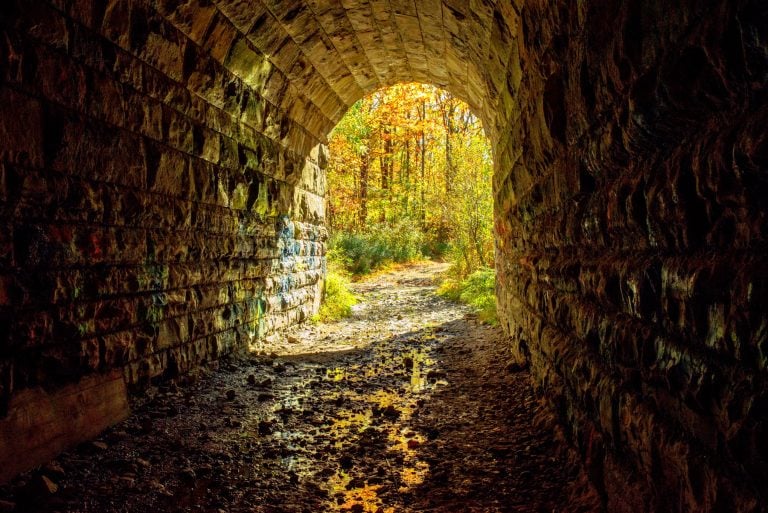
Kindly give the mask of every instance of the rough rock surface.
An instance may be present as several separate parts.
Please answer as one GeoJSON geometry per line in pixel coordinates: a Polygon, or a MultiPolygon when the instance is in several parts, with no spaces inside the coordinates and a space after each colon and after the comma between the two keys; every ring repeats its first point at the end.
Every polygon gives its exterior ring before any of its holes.
{"type": "Polygon", "coordinates": [[[766,213],[768,132],[768,11],[764,2],[633,2],[529,3],[523,17],[525,55],[520,59],[524,73],[517,101],[522,115],[510,130],[513,152],[497,164],[495,181],[501,309],[518,358],[529,361],[537,387],[548,396],[614,511],[762,511],[768,508],[768,409],[768,331],[768,220],[766,213]]]}
{"type": "MultiPolygon", "coordinates": [[[[613,510],[750,511],[764,508],[768,486],[768,383],[767,140],[768,11],[763,0],[545,2],[538,0],[6,0],[0,10],[0,418],[21,392],[41,387],[53,390],[117,368],[134,390],[247,346],[262,347],[273,335],[307,317],[317,304],[324,256],[324,137],[352,102],[380,86],[415,79],[443,86],[465,99],[482,118],[493,146],[500,311],[518,363],[529,364],[537,390],[547,396],[613,510]]],[[[36,463],[12,456],[19,442],[2,464],[36,463]]]]}
{"type": "Polygon", "coordinates": [[[530,385],[527,372],[507,372],[502,330],[479,324],[466,308],[435,297],[432,277],[444,265],[424,264],[381,276],[358,287],[363,300],[352,318],[320,327],[328,338],[296,334],[281,355],[224,361],[219,370],[193,383],[186,379],[153,391],[137,403],[133,417],[107,431],[99,442],[84,445],[2,490],[0,498],[27,512],[144,512],[148,511],[307,512],[491,512],[598,511],[597,495],[590,495],[578,466],[566,462],[563,441],[555,439],[530,385]],[[57,491],[29,494],[47,482],[57,487],[57,491]],[[399,312],[384,329],[381,321],[392,311],[399,312]]]}

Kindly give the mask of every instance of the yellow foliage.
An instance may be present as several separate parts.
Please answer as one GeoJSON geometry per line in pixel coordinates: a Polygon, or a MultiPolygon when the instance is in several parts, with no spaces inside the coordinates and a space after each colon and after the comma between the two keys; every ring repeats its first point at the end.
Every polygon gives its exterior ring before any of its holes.
{"type": "Polygon", "coordinates": [[[329,140],[330,156],[328,171],[330,226],[336,232],[384,232],[381,226],[413,225],[423,234],[424,246],[421,253],[440,254],[449,250],[462,276],[470,275],[476,268],[493,265],[491,178],[492,168],[491,151],[480,122],[463,102],[443,91],[427,85],[411,83],[397,85],[378,91],[356,103],[333,131],[329,140]]]}

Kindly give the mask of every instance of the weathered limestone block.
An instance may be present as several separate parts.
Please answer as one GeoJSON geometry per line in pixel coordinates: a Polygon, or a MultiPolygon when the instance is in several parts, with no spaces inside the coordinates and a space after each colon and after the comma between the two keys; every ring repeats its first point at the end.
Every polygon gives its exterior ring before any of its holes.
{"type": "Polygon", "coordinates": [[[43,161],[43,137],[42,110],[39,101],[20,94],[3,86],[0,90],[0,100],[6,108],[0,122],[0,153],[4,162],[35,166],[41,166],[43,161]]]}
{"type": "Polygon", "coordinates": [[[15,395],[8,405],[8,413],[0,422],[0,480],[5,481],[21,471],[28,470],[39,462],[51,459],[59,452],[95,436],[105,428],[126,418],[129,414],[126,389],[120,372],[103,373],[84,378],[77,383],[50,393],[41,388],[27,389],[15,395]],[[20,445],[26,449],[24,458],[18,458],[20,445]]]}
{"type": "Polygon", "coordinates": [[[325,136],[352,102],[381,86],[414,79],[443,86],[468,102],[483,121],[494,148],[495,224],[500,321],[510,335],[510,359],[530,367],[536,384],[560,418],[611,511],[752,511],[766,501],[766,401],[767,205],[766,10],[759,0],[667,3],[634,1],[579,3],[349,0],[280,2],[256,0],[80,0],[76,2],[11,0],[0,5],[0,356],[0,417],[18,414],[17,399],[42,384],[52,391],[118,369],[129,386],[142,387],[233,351],[265,348],[275,332],[309,317],[316,306],[325,267],[325,136]]]}
{"type": "Polygon", "coordinates": [[[508,142],[519,149],[505,150],[506,140],[497,147],[496,205],[500,311],[513,338],[513,358],[529,363],[536,381],[560,415],[605,496],[609,511],[714,511],[724,507],[753,512],[764,500],[765,451],[752,441],[765,422],[765,411],[746,405],[765,394],[764,352],[750,341],[763,339],[764,314],[756,312],[754,302],[764,303],[765,229],[764,205],[749,199],[746,185],[764,188],[751,178],[756,150],[750,141],[764,139],[752,123],[764,119],[765,55],[749,62],[764,71],[750,87],[745,56],[767,36],[759,26],[766,17],[749,2],[740,6],[722,2],[705,7],[691,2],[663,15],[662,4],[622,2],[588,9],[575,18],[576,5],[528,6],[523,15],[525,52],[519,53],[524,66],[540,66],[541,74],[523,74],[518,101],[519,133],[508,142]],[[624,480],[611,473],[637,476],[627,495],[624,480]],[[616,33],[598,29],[608,21],[624,28],[616,33]],[[756,451],[748,455],[736,446],[756,451]]]}

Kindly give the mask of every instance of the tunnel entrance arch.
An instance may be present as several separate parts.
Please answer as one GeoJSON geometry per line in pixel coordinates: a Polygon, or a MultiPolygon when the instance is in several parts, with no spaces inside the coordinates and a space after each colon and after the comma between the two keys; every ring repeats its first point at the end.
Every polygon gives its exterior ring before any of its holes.
{"type": "Polygon", "coordinates": [[[323,140],[349,104],[377,86],[412,78],[442,84],[468,100],[483,97],[482,62],[491,61],[502,67],[510,49],[499,40],[492,58],[480,44],[469,47],[460,43],[466,26],[482,40],[505,19],[514,24],[515,10],[503,4],[494,18],[490,4],[471,15],[466,5],[391,5],[387,3],[322,5],[299,3],[289,10],[273,2],[147,2],[143,0],[95,1],[86,5],[40,0],[3,4],[2,89],[3,176],[12,184],[3,218],[10,228],[12,256],[2,262],[8,293],[2,307],[3,336],[9,349],[0,362],[0,390],[4,432],[25,443],[2,446],[3,479],[90,435],[61,414],[72,397],[89,391],[80,414],[97,431],[125,415],[126,389],[139,389],[250,345],[267,343],[269,335],[308,317],[318,293],[318,250],[323,238],[323,140]],[[28,423],[24,411],[49,408],[46,431],[28,423]],[[420,42],[403,39],[404,29],[425,26],[420,42]],[[446,52],[445,61],[425,58],[446,52]]]}
{"type": "Polygon", "coordinates": [[[455,278],[463,278],[480,268],[493,265],[492,212],[492,194],[491,187],[493,168],[491,149],[481,124],[468,105],[444,90],[423,84],[405,83],[379,90],[356,102],[330,135],[329,146],[327,199],[328,203],[327,224],[333,245],[345,254],[349,262],[347,271],[354,274],[367,273],[387,261],[400,262],[411,260],[420,256],[452,259],[455,278]]]}
{"type": "Polygon", "coordinates": [[[88,391],[84,416],[96,430],[124,415],[125,386],[138,387],[242,348],[308,316],[322,272],[312,263],[323,237],[323,141],[351,103],[378,87],[409,79],[438,84],[465,99],[479,112],[493,144],[500,309],[513,357],[526,364],[596,473],[613,510],[628,495],[652,509],[673,495],[682,510],[711,510],[728,503],[746,511],[764,502],[764,452],[765,324],[765,141],[766,12],[760,1],[683,2],[673,11],[662,1],[598,4],[432,0],[426,1],[127,0],[70,2],[13,0],[2,4],[0,51],[0,162],[4,257],[0,258],[0,412],[4,431],[25,442],[1,447],[6,475],[87,435],[61,414],[70,399],[88,391]],[[41,430],[23,413],[47,405],[51,430],[41,430]],[[618,475],[637,475],[629,495],[618,475]],[[307,262],[302,269],[287,265],[289,255],[307,262]]]}

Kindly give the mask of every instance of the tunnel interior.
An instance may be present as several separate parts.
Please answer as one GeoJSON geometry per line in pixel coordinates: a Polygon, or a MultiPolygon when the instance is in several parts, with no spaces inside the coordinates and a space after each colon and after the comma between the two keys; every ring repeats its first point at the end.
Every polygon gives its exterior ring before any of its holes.
{"type": "Polygon", "coordinates": [[[482,120],[493,147],[498,305],[509,340],[509,359],[526,366],[613,511],[752,511],[764,505],[768,471],[768,268],[766,260],[768,177],[768,8],[759,0],[564,2],[470,0],[9,0],[0,6],[0,410],[0,480],[5,480],[126,417],[126,392],[189,370],[229,353],[266,346],[281,329],[306,320],[317,307],[324,270],[326,136],[352,103],[382,86],[413,81],[435,84],[465,100],[482,120]]]}

